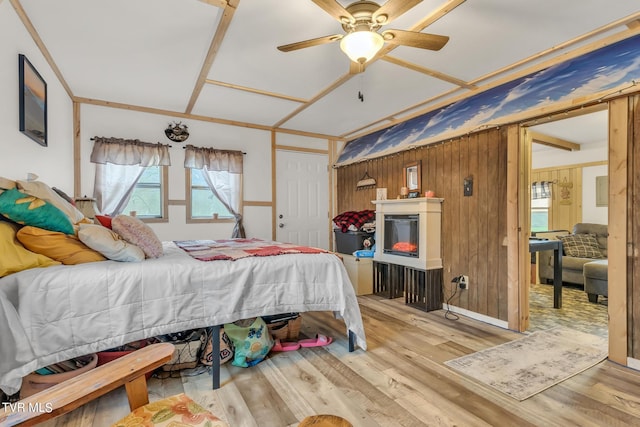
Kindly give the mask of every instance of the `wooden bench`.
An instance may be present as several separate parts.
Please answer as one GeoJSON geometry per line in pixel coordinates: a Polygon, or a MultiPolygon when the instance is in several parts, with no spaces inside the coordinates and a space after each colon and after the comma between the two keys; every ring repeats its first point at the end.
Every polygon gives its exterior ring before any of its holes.
{"type": "Polygon", "coordinates": [[[20,425],[29,427],[69,412],[121,386],[125,386],[130,408],[133,410],[148,403],[148,392],[145,374],[165,364],[172,358],[174,351],[173,343],[160,343],[148,346],[77,376],[5,407],[0,413],[0,427],[20,425]]]}

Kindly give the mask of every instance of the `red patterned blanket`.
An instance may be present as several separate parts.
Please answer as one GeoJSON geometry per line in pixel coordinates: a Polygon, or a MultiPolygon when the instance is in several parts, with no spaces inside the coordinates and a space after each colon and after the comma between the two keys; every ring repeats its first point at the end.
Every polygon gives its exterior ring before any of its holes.
{"type": "Polygon", "coordinates": [[[248,257],[259,256],[269,256],[299,253],[311,254],[324,253],[328,253],[329,251],[322,249],[272,241],[267,241],[253,238],[253,239],[198,240],[173,241],[176,245],[185,251],[194,258],[202,261],[223,260],[235,260],[248,257]]]}

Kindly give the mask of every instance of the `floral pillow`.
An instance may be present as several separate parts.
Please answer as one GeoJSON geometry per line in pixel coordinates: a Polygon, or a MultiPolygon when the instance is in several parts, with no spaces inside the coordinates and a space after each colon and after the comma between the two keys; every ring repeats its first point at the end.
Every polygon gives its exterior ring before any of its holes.
{"type": "Polygon", "coordinates": [[[125,240],[141,248],[144,252],[147,258],[157,258],[163,255],[163,248],[162,243],[150,227],[138,218],[125,215],[117,215],[112,221],[112,229],[121,236],[125,240]]]}
{"type": "Polygon", "coordinates": [[[183,393],[160,400],[149,403],[132,411],[129,415],[112,425],[112,427],[147,426],[165,427],[178,426],[229,427],[227,424],[195,402],[183,393]]]}
{"type": "Polygon", "coordinates": [[[61,232],[67,234],[74,234],[74,229],[72,224],[67,215],[53,205],[40,198],[26,194],[14,188],[3,192],[0,196],[0,214],[9,219],[17,223],[24,225],[28,225],[53,231],[61,232]]]}
{"type": "Polygon", "coordinates": [[[593,234],[578,233],[559,237],[563,244],[563,248],[565,255],[573,257],[584,258],[600,259],[604,258],[599,246],[595,235],[593,234]]]}

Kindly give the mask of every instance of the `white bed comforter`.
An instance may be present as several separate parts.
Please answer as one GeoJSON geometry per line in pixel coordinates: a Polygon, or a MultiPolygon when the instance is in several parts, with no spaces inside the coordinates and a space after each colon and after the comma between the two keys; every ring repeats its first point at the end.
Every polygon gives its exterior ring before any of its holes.
{"type": "Polygon", "coordinates": [[[44,366],[82,355],[96,352],[157,335],[221,324],[257,316],[290,312],[331,311],[344,319],[347,329],[355,333],[358,347],[366,349],[365,335],[357,299],[342,262],[334,254],[291,254],[275,256],[246,258],[235,261],[197,261],[170,242],[164,242],[164,256],[139,263],[124,263],[108,261],[70,266],[60,266],[27,270],[0,279],[0,388],[10,395],[20,390],[22,376],[44,366]]]}

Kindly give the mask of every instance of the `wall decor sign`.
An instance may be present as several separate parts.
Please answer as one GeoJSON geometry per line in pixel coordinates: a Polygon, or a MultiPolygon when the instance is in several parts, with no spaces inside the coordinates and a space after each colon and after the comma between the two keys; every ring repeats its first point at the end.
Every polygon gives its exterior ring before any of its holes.
{"type": "Polygon", "coordinates": [[[48,145],[47,138],[47,84],[38,72],[24,55],[19,54],[19,127],[20,131],[41,145],[46,147],[48,145]]]}

